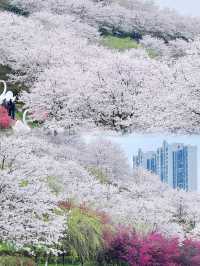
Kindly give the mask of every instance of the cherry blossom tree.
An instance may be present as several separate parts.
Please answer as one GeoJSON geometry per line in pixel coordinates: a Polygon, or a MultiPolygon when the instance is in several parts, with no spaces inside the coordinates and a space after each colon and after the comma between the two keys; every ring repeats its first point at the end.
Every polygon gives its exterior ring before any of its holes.
{"type": "Polygon", "coordinates": [[[14,174],[9,174],[5,171],[1,171],[1,176],[0,185],[1,191],[0,195],[1,201],[1,206],[0,210],[1,218],[0,226],[1,230],[0,239],[7,242],[15,245],[19,248],[29,246],[37,246],[39,245],[49,247],[54,247],[55,244],[58,244],[59,240],[62,235],[64,218],[61,216],[57,216],[53,214],[52,210],[56,208],[56,200],[52,198],[46,186],[37,180],[25,179],[25,177],[20,178],[14,174]]]}
{"type": "MultiPolygon", "coordinates": [[[[15,16],[8,13],[2,13],[1,19],[0,36],[4,36],[0,45],[1,52],[0,64],[9,65],[16,71],[16,75],[9,76],[14,81],[24,81],[30,88],[29,93],[24,93],[21,98],[32,112],[34,120],[45,121],[48,126],[66,128],[70,130],[76,126],[99,126],[128,132],[134,130],[160,130],[193,132],[198,125],[198,103],[194,102],[195,92],[182,83],[183,77],[181,68],[182,62],[188,63],[186,52],[193,45],[183,40],[170,41],[167,45],[163,41],[150,37],[145,37],[142,42],[145,48],[156,50],[161,58],[150,58],[143,48],[123,52],[111,51],[99,45],[99,35],[95,23],[89,23],[94,20],[82,19],[90,11],[90,16],[100,9],[107,10],[113,5],[122,13],[128,10],[124,7],[115,4],[95,3],[90,1],[67,3],[59,1],[55,11],[51,1],[40,2],[32,9],[35,4],[30,1],[26,3],[33,13],[27,18],[15,16]],[[196,113],[188,106],[188,102],[197,107],[196,113]],[[65,13],[57,15],[59,8],[65,13]],[[13,42],[17,48],[13,51],[13,42]],[[41,5],[45,5],[45,12],[41,5]],[[177,115],[171,116],[172,112],[177,115]]],[[[157,7],[151,7],[137,7],[141,10],[154,12],[157,7]]],[[[113,23],[117,23],[114,16],[113,23]]],[[[140,4],[135,2],[136,6],[140,4]]]]}
{"type": "Polygon", "coordinates": [[[91,143],[86,147],[85,152],[86,155],[84,159],[84,162],[92,172],[93,173],[95,173],[95,169],[96,169],[96,173],[98,178],[98,171],[100,171],[99,174],[102,175],[102,179],[104,174],[106,176],[105,177],[104,181],[116,183],[120,180],[126,180],[130,174],[131,173],[130,168],[128,164],[128,160],[123,151],[118,145],[116,145],[110,141],[107,141],[103,139],[99,139],[94,142],[91,143]]]}
{"type": "Polygon", "coordinates": [[[42,131],[35,131],[25,136],[13,136],[1,138],[0,154],[1,154],[0,162],[2,177],[1,182],[2,192],[1,196],[4,203],[1,208],[3,218],[1,225],[4,230],[1,236],[2,240],[15,241],[20,245],[41,243],[51,247],[53,240],[57,241],[61,235],[62,224],[64,217],[55,215],[52,211],[60,201],[71,201],[77,204],[84,204],[92,209],[107,212],[116,224],[120,223],[133,226],[136,230],[145,234],[149,232],[160,232],[168,236],[176,236],[182,239],[188,236],[194,237],[195,231],[197,239],[200,215],[198,206],[200,198],[198,194],[173,190],[160,181],[158,177],[142,170],[132,173],[128,171],[126,160],[120,148],[109,142],[100,140],[86,144],[79,137],[75,137],[63,135],[63,140],[58,136],[47,135],[42,131]],[[106,179],[102,178],[102,174],[95,168],[99,168],[107,175],[106,179]],[[24,233],[25,231],[30,237],[27,239],[24,233]],[[24,227],[24,221],[29,221],[24,227]],[[19,226],[21,230],[14,230],[19,226]],[[42,218],[49,216],[47,220],[42,218]],[[10,222],[5,223],[6,219],[10,222]]]}
{"type": "Polygon", "coordinates": [[[132,174],[122,148],[102,138],[87,144],[78,134],[80,130],[97,127],[127,132],[134,130],[146,131],[165,130],[176,132],[199,132],[199,39],[195,38],[199,31],[199,20],[180,16],[169,10],[160,10],[156,5],[143,1],[118,1],[62,0],[52,1],[14,0],[11,2],[31,12],[28,17],[17,16],[7,12],[0,12],[0,64],[10,66],[15,71],[9,77],[11,81],[24,82],[30,90],[21,94],[20,99],[30,111],[32,118],[43,123],[42,128],[33,130],[28,134],[16,135],[11,132],[9,136],[0,136],[0,229],[0,241],[12,242],[19,247],[36,246],[40,245],[45,246],[50,250],[63,237],[63,228],[67,233],[67,217],[57,213],[58,202],[70,201],[109,213],[114,224],[126,224],[143,234],[160,232],[168,236],[178,236],[181,240],[187,237],[199,239],[200,227],[199,194],[173,190],[161,182],[157,176],[139,169],[132,174]],[[131,35],[138,33],[144,36],[138,48],[121,52],[102,47],[100,33],[103,29],[109,33],[131,35]]]}
{"type": "Polygon", "coordinates": [[[150,33],[154,36],[163,38],[163,39],[167,40],[179,38],[186,38],[184,39],[192,38],[199,34],[199,20],[178,15],[177,13],[168,9],[162,10],[157,6],[151,2],[134,0],[135,1],[110,1],[72,0],[68,1],[58,0],[56,2],[51,0],[45,1],[26,1],[12,0],[14,4],[27,9],[28,11],[35,12],[39,10],[47,10],[50,12],[66,14],[72,14],[91,25],[99,28],[104,27],[110,32],[112,33],[113,29],[119,30],[127,33],[140,32],[145,35],[150,33]]]}
{"type": "Polygon", "coordinates": [[[38,158],[31,157],[31,149],[33,152],[33,140],[27,140],[24,142],[14,137],[2,137],[0,141],[1,161],[0,196],[1,201],[0,212],[1,218],[0,227],[1,229],[0,240],[16,245],[17,248],[44,246],[47,248],[53,248],[58,244],[63,232],[66,228],[65,224],[67,218],[63,215],[59,215],[53,212],[57,209],[57,199],[50,191],[44,180],[38,173],[40,172],[33,168],[38,168],[37,162],[38,158]]]}

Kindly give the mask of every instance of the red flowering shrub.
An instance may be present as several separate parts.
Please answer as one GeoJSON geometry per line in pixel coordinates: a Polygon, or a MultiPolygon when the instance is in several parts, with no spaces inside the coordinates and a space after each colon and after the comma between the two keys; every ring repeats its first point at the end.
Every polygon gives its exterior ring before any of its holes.
{"type": "Polygon", "coordinates": [[[184,241],[181,246],[177,238],[173,238],[169,239],[157,233],[152,233],[145,237],[139,235],[129,228],[119,228],[116,234],[110,235],[108,236],[110,237],[103,239],[108,242],[105,245],[105,250],[100,253],[98,261],[99,261],[99,265],[113,265],[142,266],[200,266],[200,242],[197,242],[189,240],[184,241]]]}
{"type": "MultiPolygon", "coordinates": [[[[134,231],[130,231],[128,228],[127,230],[124,228],[120,228],[120,230],[114,240],[113,245],[116,250],[120,261],[123,261],[128,263],[129,265],[134,266],[135,266],[139,265],[140,257],[141,242],[140,239],[134,231]]],[[[115,254],[112,251],[113,255],[115,254]]]]}
{"type": "MultiPolygon", "coordinates": [[[[141,241],[139,264],[139,265],[144,266],[148,265],[167,266],[178,266],[177,259],[180,255],[180,251],[178,239],[174,238],[170,239],[164,237],[160,234],[158,234],[154,233],[149,235],[141,241]]],[[[130,265],[134,265],[136,264],[131,264],[131,261],[129,260],[130,265]]],[[[131,252],[131,250],[128,251],[131,252]]]]}
{"type": "Polygon", "coordinates": [[[134,231],[129,228],[121,227],[119,227],[116,234],[112,234],[108,232],[105,232],[104,236],[105,244],[105,250],[100,253],[98,259],[99,265],[108,265],[112,264],[117,265],[135,265],[133,266],[139,265],[139,256],[140,244],[141,246],[140,240],[134,231]],[[129,264],[129,261],[133,262],[131,263],[133,264],[129,264]]]}
{"type": "Polygon", "coordinates": [[[2,129],[6,129],[10,127],[11,125],[11,121],[12,121],[10,117],[9,116],[7,111],[4,107],[0,106],[0,128],[2,129]]]}
{"type": "Polygon", "coordinates": [[[168,238],[158,233],[153,233],[146,236],[145,237],[138,234],[130,227],[123,227],[121,226],[114,229],[111,225],[111,222],[108,216],[102,212],[91,210],[84,204],[77,206],[71,202],[65,201],[67,202],[60,202],[59,206],[64,209],[68,210],[79,209],[80,213],[84,214],[88,217],[94,218],[98,220],[102,226],[102,236],[104,244],[102,249],[98,252],[97,261],[100,266],[106,266],[110,265],[121,266],[200,266],[200,241],[186,240],[180,244],[177,238],[168,238]]]}

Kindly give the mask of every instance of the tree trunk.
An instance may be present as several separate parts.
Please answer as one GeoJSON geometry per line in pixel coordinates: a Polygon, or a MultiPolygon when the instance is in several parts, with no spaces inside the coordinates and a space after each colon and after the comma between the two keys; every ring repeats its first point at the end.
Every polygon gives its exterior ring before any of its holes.
{"type": "Polygon", "coordinates": [[[35,259],[36,266],[39,266],[39,256],[37,255],[36,254],[35,259]]]}
{"type": "Polygon", "coordinates": [[[45,266],[48,266],[48,254],[46,257],[45,266]]]}
{"type": "Polygon", "coordinates": [[[63,252],[62,258],[63,262],[63,266],[65,265],[65,254],[63,252]]]}
{"type": "Polygon", "coordinates": [[[1,168],[3,171],[5,162],[5,157],[4,155],[2,162],[1,168]]]}

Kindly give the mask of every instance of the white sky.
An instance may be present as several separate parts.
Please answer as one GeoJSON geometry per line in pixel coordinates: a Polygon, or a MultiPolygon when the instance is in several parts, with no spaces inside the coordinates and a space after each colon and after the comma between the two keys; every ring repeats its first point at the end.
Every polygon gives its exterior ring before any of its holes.
{"type": "Polygon", "coordinates": [[[160,5],[160,6],[164,7],[168,7],[174,9],[175,9],[180,13],[186,15],[196,16],[200,16],[200,0],[156,0],[154,1],[160,5]]]}

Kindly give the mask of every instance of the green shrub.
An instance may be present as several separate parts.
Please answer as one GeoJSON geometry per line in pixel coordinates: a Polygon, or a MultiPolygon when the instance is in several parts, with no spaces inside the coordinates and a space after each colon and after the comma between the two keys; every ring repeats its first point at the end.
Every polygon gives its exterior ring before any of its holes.
{"type": "Polygon", "coordinates": [[[22,257],[16,256],[0,256],[0,266],[35,266],[35,264],[33,260],[29,258],[22,257]]]}
{"type": "Polygon", "coordinates": [[[153,49],[149,49],[151,48],[147,49],[146,48],[147,53],[151,59],[153,59],[159,56],[159,54],[153,49]]]}
{"type": "Polygon", "coordinates": [[[14,253],[15,251],[16,253],[16,249],[15,246],[11,244],[5,243],[0,242],[0,256],[5,255],[9,255],[14,253]]]}
{"type": "Polygon", "coordinates": [[[28,186],[29,185],[29,181],[27,180],[21,180],[19,186],[22,188],[24,188],[28,186]]]}
{"type": "Polygon", "coordinates": [[[71,210],[68,220],[68,228],[66,236],[64,242],[64,246],[65,250],[70,251],[71,255],[73,254],[75,261],[78,257],[82,263],[85,262],[90,261],[96,258],[97,253],[102,246],[102,224],[100,219],[94,215],[92,215],[78,208],[76,208],[71,210]]]}
{"type": "Polygon", "coordinates": [[[89,173],[93,176],[99,181],[101,182],[99,183],[105,184],[109,182],[109,180],[105,173],[103,172],[104,171],[96,167],[89,167],[88,169],[89,173]]]}
{"type": "Polygon", "coordinates": [[[61,183],[59,181],[57,177],[53,176],[48,176],[47,179],[47,183],[51,191],[56,195],[57,195],[61,192],[63,191],[63,187],[61,183]]]}

